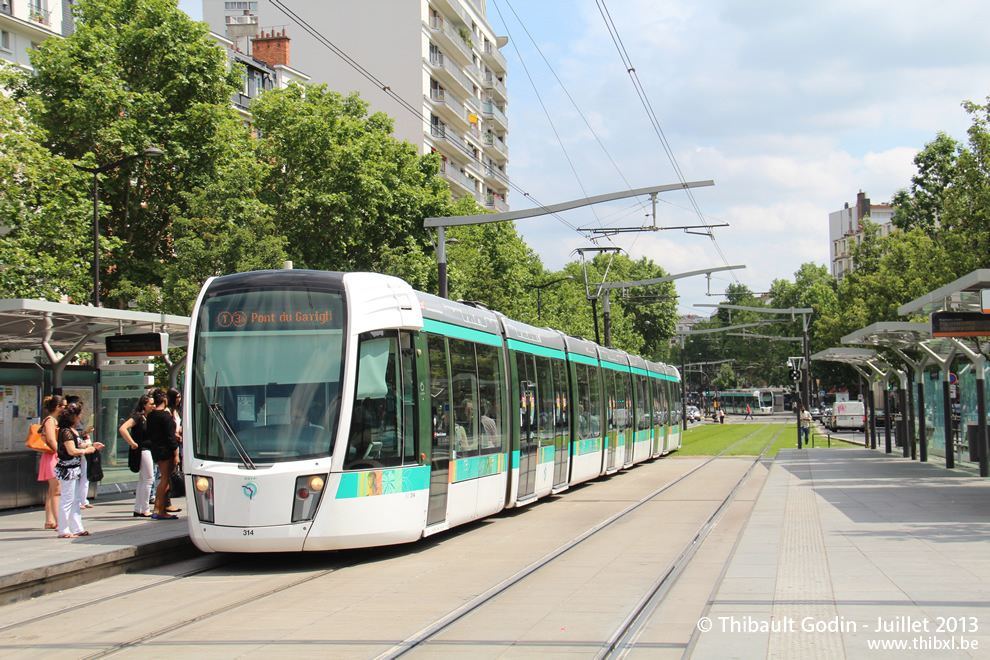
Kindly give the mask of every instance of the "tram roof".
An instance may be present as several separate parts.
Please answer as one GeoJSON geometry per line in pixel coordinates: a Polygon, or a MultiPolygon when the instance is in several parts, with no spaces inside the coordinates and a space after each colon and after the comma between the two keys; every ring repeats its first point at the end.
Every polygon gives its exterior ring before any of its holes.
{"type": "Polygon", "coordinates": [[[982,289],[990,288],[990,269],[978,269],[944,286],[934,290],[898,308],[898,314],[902,316],[925,314],[940,311],[981,311],[980,293],[982,289]]]}
{"type": "Polygon", "coordinates": [[[0,299],[0,350],[42,350],[45,339],[53,350],[63,353],[71,350],[102,353],[105,349],[105,338],[112,335],[154,332],[168,332],[170,346],[179,347],[187,345],[190,317],[87,306],[28,299],[0,299]]]}

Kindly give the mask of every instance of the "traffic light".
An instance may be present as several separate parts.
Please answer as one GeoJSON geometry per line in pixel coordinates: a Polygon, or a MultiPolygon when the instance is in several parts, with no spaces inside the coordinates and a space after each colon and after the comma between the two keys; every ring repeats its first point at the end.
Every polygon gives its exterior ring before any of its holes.
{"type": "Polygon", "coordinates": [[[800,370],[792,369],[789,371],[789,375],[791,379],[796,381],[800,379],[800,370]]]}

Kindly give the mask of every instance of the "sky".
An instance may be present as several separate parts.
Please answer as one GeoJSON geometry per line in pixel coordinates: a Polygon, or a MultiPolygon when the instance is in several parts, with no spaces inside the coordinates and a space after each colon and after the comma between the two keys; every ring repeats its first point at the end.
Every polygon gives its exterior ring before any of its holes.
{"type": "MultiPolygon", "coordinates": [[[[635,260],[646,256],[672,274],[738,264],[747,268],[678,280],[679,314],[708,314],[727,286],[737,282],[758,293],[767,291],[775,279],[791,280],[803,263],[829,264],[828,214],[854,202],[861,190],[876,204],[887,203],[898,189],[909,187],[916,153],[941,131],[962,142],[972,121],[961,105],[965,100],[984,104],[990,94],[990,46],[984,31],[990,20],[990,3],[977,0],[829,0],[825,2],[774,0],[487,0],[488,19],[497,34],[510,37],[502,51],[508,62],[509,173],[514,187],[507,198],[512,211],[535,206],[527,197],[545,205],[631,189],[689,181],[714,180],[714,186],[681,191],[659,195],[657,227],[711,224],[714,239],[679,229],[621,233],[593,242],[577,228],[652,226],[648,198],[635,198],[516,222],[520,234],[551,271],[577,259],[578,247],[618,247],[635,260]],[[604,19],[602,7],[609,16],[658,126],[656,130],[604,19]]],[[[180,0],[180,7],[196,20],[202,16],[200,1],[180,0]]]]}

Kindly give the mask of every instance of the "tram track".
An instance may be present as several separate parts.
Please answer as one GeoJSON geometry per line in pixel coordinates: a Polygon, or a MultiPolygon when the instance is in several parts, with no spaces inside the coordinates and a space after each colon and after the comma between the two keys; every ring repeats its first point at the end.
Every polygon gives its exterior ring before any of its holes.
{"type": "MultiPolygon", "coordinates": [[[[267,585],[262,589],[252,589],[199,611],[190,608],[174,619],[117,640],[107,640],[89,645],[90,654],[81,656],[90,659],[112,657],[125,652],[154,647],[153,643],[177,632],[252,606],[259,607],[267,599],[288,593],[360,565],[374,562],[387,555],[400,557],[408,551],[408,545],[337,553],[331,565],[327,567],[326,556],[306,558],[320,564],[320,568],[301,576],[267,585]]],[[[714,456],[701,462],[617,512],[604,519],[492,586],[482,594],[418,630],[376,657],[383,658],[400,657],[416,649],[422,649],[443,632],[450,629],[470,613],[479,609],[541,570],[664,493],[687,480],[765,428],[762,426],[714,456]]],[[[116,600],[125,609],[129,599],[145,593],[154,598],[175,589],[176,585],[210,576],[251,559],[238,556],[150,583],[111,594],[74,603],[68,607],[0,626],[0,633],[6,637],[20,629],[59,626],[64,617],[86,617],[88,612],[98,612],[113,608],[116,600]]],[[[645,598],[608,642],[609,654],[598,657],[614,657],[635,642],[636,632],[655,607],[656,602],[677,579],[682,568],[693,556],[692,546],[700,546],[742,484],[766,452],[766,447],[729,494],[696,532],[688,545],[664,572],[650,591],[651,597],[645,598]]],[[[779,432],[767,443],[768,448],[778,436],[779,432]]]]}
{"type": "MultiPolygon", "coordinates": [[[[687,479],[760,432],[769,425],[764,425],[683,474],[594,526],[582,534],[530,564],[492,587],[469,602],[435,621],[380,655],[374,660],[389,660],[402,657],[427,645],[467,616],[491,603],[502,594],[519,585],[555,560],[579,547],[594,536],[687,479]]],[[[662,573],[644,598],[630,614],[596,657],[602,658],[617,657],[628,648],[649,612],[655,609],[657,602],[676,580],[749,476],[783,430],[782,426],[768,443],[716,509],[706,520],[678,556],[662,573]]]]}

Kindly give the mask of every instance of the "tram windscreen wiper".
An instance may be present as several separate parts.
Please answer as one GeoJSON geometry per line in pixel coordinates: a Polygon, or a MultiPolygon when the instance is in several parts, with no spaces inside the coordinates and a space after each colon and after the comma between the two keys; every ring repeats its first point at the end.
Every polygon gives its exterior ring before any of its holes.
{"type": "Polygon", "coordinates": [[[224,434],[234,447],[240,458],[245,468],[252,469],[258,469],[239,440],[236,433],[229,423],[219,404],[214,403],[207,406],[218,423],[219,428],[223,430],[224,434]]]}
{"type": "MultiPolygon", "coordinates": [[[[235,431],[230,424],[225,415],[221,406],[214,401],[207,406],[219,427],[224,433],[228,440],[234,447],[244,467],[252,470],[257,469],[251,458],[239,440],[235,431]]],[[[218,379],[218,373],[213,392],[215,397],[217,391],[218,379]]]]}

